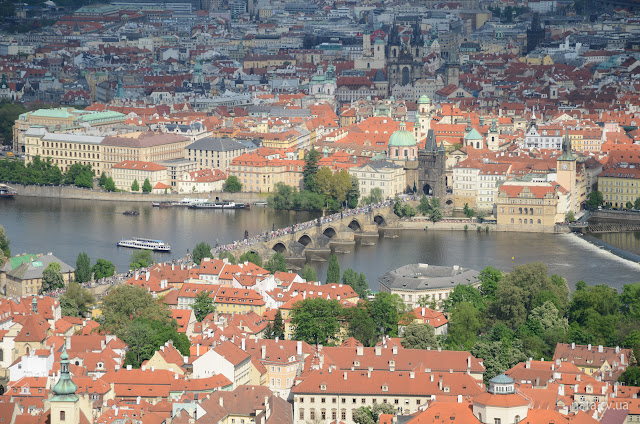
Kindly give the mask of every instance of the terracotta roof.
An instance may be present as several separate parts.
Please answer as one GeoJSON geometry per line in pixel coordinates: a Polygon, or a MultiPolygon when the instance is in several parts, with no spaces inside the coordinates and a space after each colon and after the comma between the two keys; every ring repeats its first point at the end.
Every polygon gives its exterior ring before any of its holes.
{"type": "Polygon", "coordinates": [[[150,172],[164,170],[167,168],[152,162],[134,161],[123,161],[113,165],[112,168],[121,169],[137,170],[150,171],[150,172]]]}

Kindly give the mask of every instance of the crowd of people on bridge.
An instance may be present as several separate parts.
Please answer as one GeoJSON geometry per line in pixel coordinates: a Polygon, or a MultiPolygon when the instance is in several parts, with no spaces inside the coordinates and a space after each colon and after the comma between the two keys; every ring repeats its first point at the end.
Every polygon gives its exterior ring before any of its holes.
{"type": "MultiPolygon", "coordinates": [[[[246,237],[242,240],[235,241],[231,243],[223,245],[216,245],[213,251],[216,256],[225,251],[230,251],[245,247],[251,246],[255,244],[268,241],[275,238],[311,228],[315,226],[320,226],[341,219],[365,213],[370,213],[374,210],[392,205],[395,201],[392,199],[388,199],[378,203],[367,205],[335,213],[331,215],[325,216],[309,221],[262,233],[252,237],[246,237]]],[[[402,201],[412,200],[409,196],[402,201]]]]}

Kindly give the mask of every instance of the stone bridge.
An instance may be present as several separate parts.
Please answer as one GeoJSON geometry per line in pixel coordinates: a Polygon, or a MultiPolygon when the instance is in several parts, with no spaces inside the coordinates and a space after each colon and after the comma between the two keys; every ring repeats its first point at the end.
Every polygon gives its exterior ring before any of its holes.
{"type": "Polygon", "coordinates": [[[391,205],[349,216],[338,217],[323,223],[312,221],[298,225],[296,230],[289,233],[267,239],[248,246],[242,246],[231,252],[237,257],[246,252],[255,252],[265,261],[276,252],[280,252],[289,260],[302,259],[326,256],[332,251],[339,253],[351,252],[357,241],[367,245],[376,244],[381,231],[398,228],[398,218],[393,212],[393,205],[391,205]]]}

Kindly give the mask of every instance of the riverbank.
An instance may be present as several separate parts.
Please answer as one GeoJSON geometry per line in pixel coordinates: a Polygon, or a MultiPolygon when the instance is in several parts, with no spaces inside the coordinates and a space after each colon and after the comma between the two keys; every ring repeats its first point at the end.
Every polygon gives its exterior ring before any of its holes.
{"type": "Polygon", "coordinates": [[[143,193],[117,192],[108,192],[97,189],[86,189],[70,186],[48,186],[8,184],[17,191],[19,196],[45,198],[121,202],[157,202],[166,200],[179,201],[186,197],[197,199],[232,199],[235,201],[249,203],[259,201],[266,201],[269,193],[233,193],[223,192],[201,193],[171,193],[165,194],[143,193]]]}
{"type": "Polygon", "coordinates": [[[449,220],[445,219],[441,221],[434,223],[427,218],[414,218],[411,220],[400,220],[398,224],[399,228],[397,229],[406,230],[443,230],[466,231],[479,231],[478,228],[482,231],[498,231],[497,225],[493,224],[473,222],[472,221],[462,222],[458,220],[449,220]]]}

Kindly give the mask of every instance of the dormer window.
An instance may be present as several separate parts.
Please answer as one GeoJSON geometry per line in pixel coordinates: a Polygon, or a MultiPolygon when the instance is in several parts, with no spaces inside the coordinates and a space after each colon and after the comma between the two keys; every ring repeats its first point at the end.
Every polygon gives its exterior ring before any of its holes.
{"type": "Polygon", "coordinates": [[[384,392],[388,392],[388,387],[387,385],[383,385],[382,387],[382,391],[384,392]]]}
{"type": "Polygon", "coordinates": [[[320,390],[325,391],[326,391],[327,388],[325,384],[321,384],[320,386],[320,390]]]}

